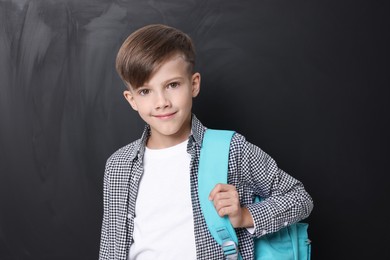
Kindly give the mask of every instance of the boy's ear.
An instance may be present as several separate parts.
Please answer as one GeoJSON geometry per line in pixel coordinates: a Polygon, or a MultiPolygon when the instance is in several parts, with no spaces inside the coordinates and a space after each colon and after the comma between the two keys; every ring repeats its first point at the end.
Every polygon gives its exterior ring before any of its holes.
{"type": "Polygon", "coordinates": [[[125,90],[123,93],[123,94],[125,98],[133,109],[136,111],[138,111],[137,106],[135,100],[134,102],[133,93],[129,90],[125,90]]]}
{"type": "Polygon", "coordinates": [[[200,90],[200,85],[201,77],[200,73],[194,73],[192,76],[191,80],[192,88],[192,97],[196,97],[199,94],[200,90]]]}

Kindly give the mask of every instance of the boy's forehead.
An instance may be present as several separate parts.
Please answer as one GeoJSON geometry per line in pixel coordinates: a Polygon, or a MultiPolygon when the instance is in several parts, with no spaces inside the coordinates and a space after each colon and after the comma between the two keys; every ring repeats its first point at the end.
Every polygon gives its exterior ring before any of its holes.
{"type": "Polygon", "coordinates": [[[149,85],[155,81],[159,81],[163,82],[170,79],[172,77],[181,77],[190,76],[188,70],[189,63],[182,54],[175,54],[164,60],[157,65],[154,69],[150,76],[140,87],[149,85]]]}

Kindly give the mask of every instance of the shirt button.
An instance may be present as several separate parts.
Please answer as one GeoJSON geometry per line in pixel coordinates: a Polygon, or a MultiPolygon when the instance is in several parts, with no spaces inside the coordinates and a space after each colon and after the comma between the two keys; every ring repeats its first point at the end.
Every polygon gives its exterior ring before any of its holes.
{"type": "Polygon", "coordinates": [[[285,227],[286,226],[288,225],[288,224],[287,220],[286,222],[283,223],[285,227]]]}
{"type": "Polygon", "coordinates": [[[262,230],[261,234],[263,235],[267,234],[267,231],[266,230],[262,230]]]}
{"type": "Polygon", "coordinates": [[[132,215],[130,213],[129,215],[128,213],[127,218],[131,219],[132,215]]]}

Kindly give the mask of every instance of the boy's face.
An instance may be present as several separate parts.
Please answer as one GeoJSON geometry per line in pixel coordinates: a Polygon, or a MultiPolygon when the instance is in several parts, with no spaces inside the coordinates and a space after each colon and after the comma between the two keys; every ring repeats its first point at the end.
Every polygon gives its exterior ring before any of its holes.
{"type": "Polygon", "coordinates": [[[200,88],[200,74],[196,73],[191,76],[188,71],[188,64],[181,55],[176,55],[165,62],[156,70],[148,82],[146,82],[140,87],[136,89],[130,87],[130,90],[124,91],[124,96],[130,104],[132,108],[138,112],[141,117],[151,128],[151,135],[148,141],[147,146],[154,149],[170,147],[186,140],[190,134],[191,128],[191,119],[192,99],[198,95],[200,88]]]}

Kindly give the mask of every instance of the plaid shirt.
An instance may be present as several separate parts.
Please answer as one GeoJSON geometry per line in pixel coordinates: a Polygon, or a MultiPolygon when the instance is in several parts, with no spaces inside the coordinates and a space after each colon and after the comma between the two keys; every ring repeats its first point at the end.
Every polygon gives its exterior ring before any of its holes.
{"type": "MultiPolygon", "coordinates": [[[[242,135],[235,133],[230,146],[228,173],[228,183],[236,186],[242,206],[246,206],[252,215],[256,227],[253,236],[244,228],[237,228],[236,232],[239,240],[239,251],[244,259],[253,259],[253,238],[277,231],[287,225],[300,221],[309,215],[313,206],[312,198],[305,190],[303,184],[277,167],[275,161],[267,154],[258,147],[246,141],[242,135]],[[256,195],[265,198],[261,203],[251,203],[256,195]]],[[[135,207],[139,183],[143,172],[143,156],[147,139],[151,130],[147,125],[141,138],[119,149],[107,160],[104,178],[104,210],[101,235],[100,253],[99,260],[126,260],[131,242],[134,228],[135,207]]],[[[197,259],[224,259],[222,248],[214,239],[209,232],[202,214],[197,194],[198,190],[197,178],[200,150],[205,128],[193,114],[192,119],[192,133],[189,139],[187,151],[191,156],[190,172],[191,188],[191,196],[192,200],[197,259]]]]}

